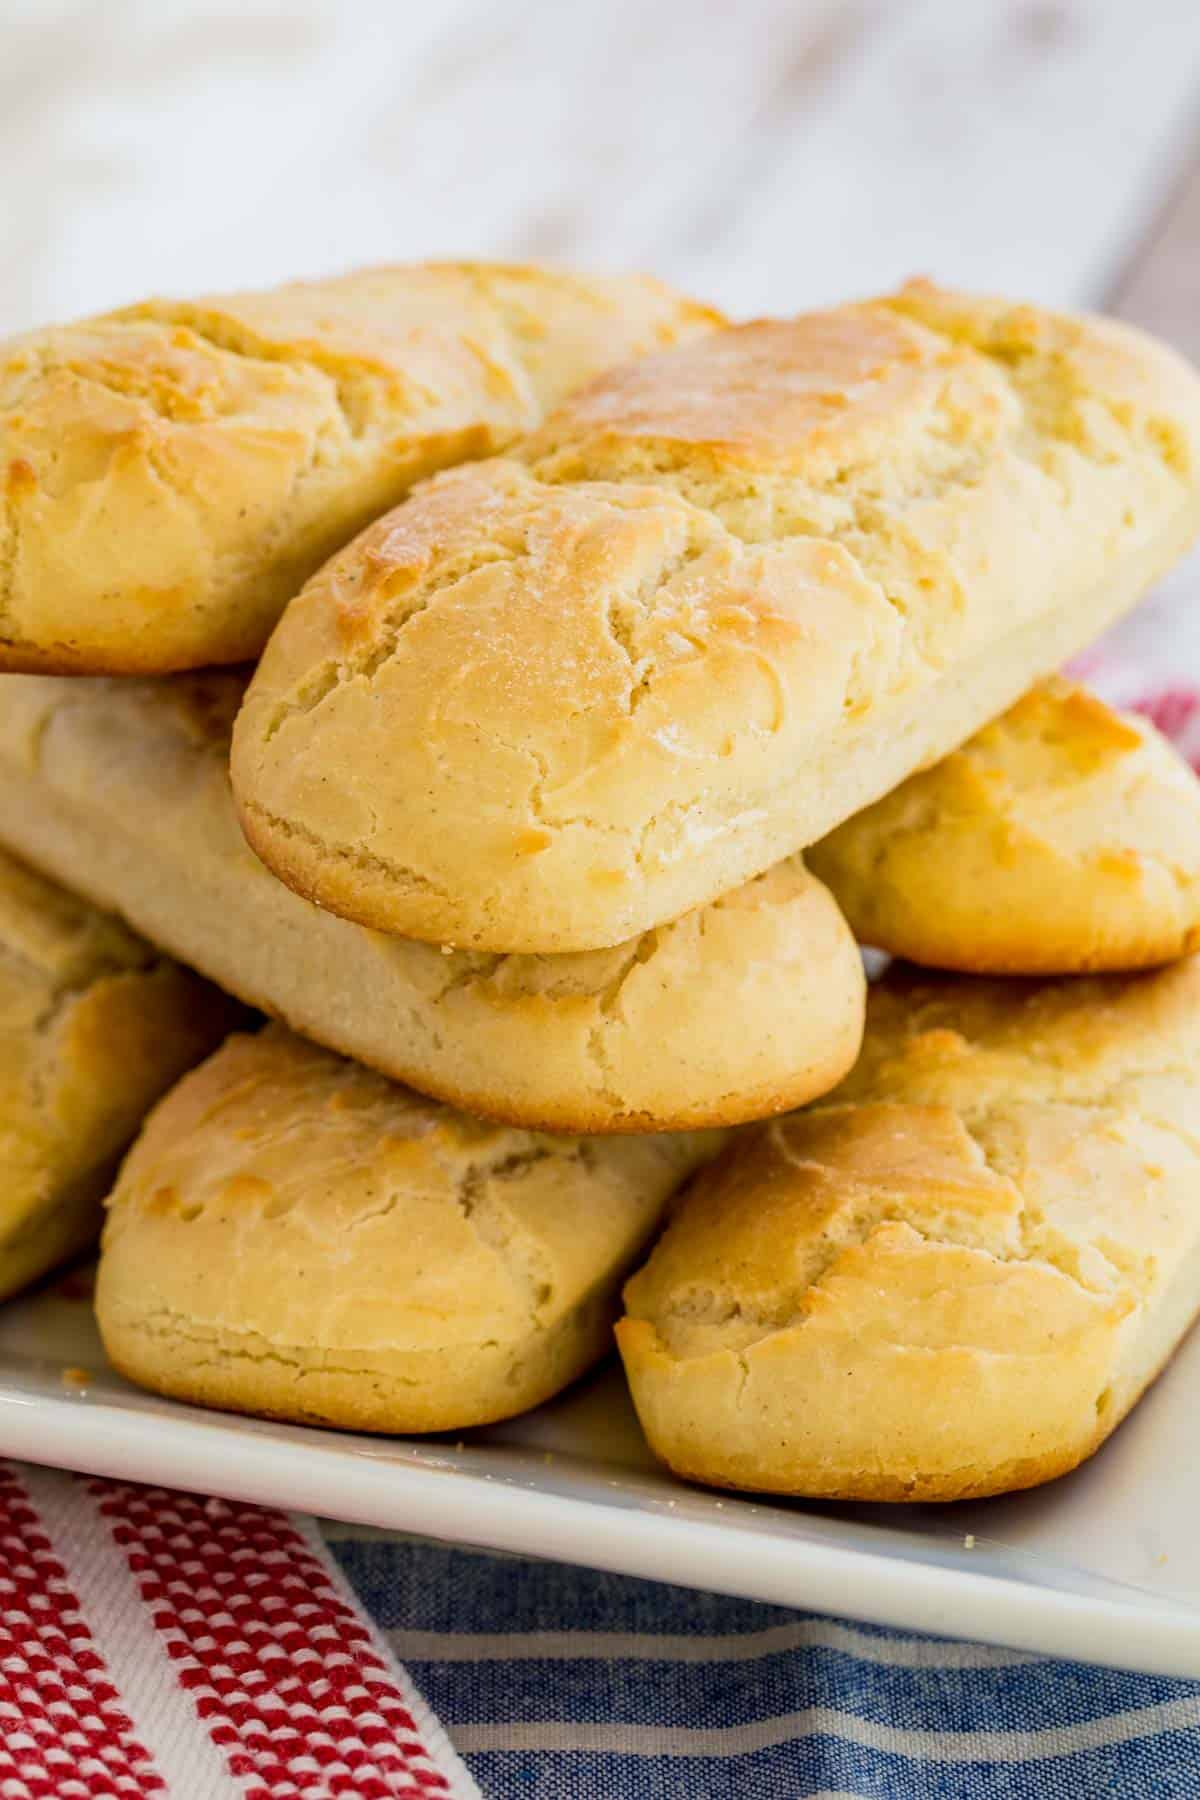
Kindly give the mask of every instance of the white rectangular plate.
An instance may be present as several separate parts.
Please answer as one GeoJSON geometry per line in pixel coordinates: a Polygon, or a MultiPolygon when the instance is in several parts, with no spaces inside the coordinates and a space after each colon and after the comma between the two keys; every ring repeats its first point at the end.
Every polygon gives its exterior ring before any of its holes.
{"type": "Polygon", "coordinates": [[[246,1420],[163,1401],[135,1390],[108,1369],[77,1277],[0,1311],[0,1454],[82,1471],[237,1498],[899,1626],[1153,1672],[1200,1678],[1200,1331],[1112,1441],[1082,1470],[1046,1488],[1010,1498],[945,1507],[843,1507],[741,1499],[682,1486],[656,1468],[643,1444],[617,1369],[610,1368],[553,1404],[509,1424],[451,1439],[389,1440],[246,1420]]]}

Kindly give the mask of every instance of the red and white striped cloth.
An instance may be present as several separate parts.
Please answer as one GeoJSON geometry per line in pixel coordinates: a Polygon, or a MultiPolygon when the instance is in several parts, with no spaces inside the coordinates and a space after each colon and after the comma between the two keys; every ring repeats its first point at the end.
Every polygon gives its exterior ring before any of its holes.
{"type": "MultiPolygon", "coordinates": [[[[430,1800],[479,1800],[479,1790],[421,1697],[351,1593],[311,1521],[269,1509],[0,1463],[0,1800],[350,1800],[415,1796],[430,1800]]],[[[1147,713],[1200,768],[1200,613],[1192,619],[1180,577],[1072,670],[1112,701],[1147,713]]]]}
{"type": "Polygon", "coordinates": [[[0,1797],[4,1800],[382,1800],[479,1800],[479,1790],[449,1744],[445,1733],[352,1595],[311,1522],[271,1509],[0,1463],[0,1797]]]}

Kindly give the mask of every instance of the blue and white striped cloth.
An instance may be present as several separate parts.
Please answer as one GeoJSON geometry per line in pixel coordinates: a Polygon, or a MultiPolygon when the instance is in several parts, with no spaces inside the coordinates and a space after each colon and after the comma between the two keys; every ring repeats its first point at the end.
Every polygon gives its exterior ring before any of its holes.
{"type": "Polygon", "coordinates": [[[1200,1684],[1111,1671],[855,1624],[575,1568],[424,1543],[343,1537],[331,1529],[332,1548],[358,1595],[408,1669],[489,1800],[981,1800],[1199,1799],[1200,1795],[1200,1684]]]}

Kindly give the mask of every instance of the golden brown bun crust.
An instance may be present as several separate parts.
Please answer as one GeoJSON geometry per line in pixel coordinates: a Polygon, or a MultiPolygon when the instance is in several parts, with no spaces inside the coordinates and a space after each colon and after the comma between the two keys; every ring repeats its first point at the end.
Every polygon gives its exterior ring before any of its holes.
{"type": "Polygon", "coordinates": [[[906,782],[811,849],[807,860],[832,890],[860,941],[922,965],[980,974],[1058,974],[1132,970],[1166,963],[1200,946],[1200,780],[1148,721],[1117,713],[1085,690],[1059,678],[1040,685],[956,752],[906,782]]]}
{"type": "Polygon", "coordinates": [[[606,1350],[620,1280],[653,1231],[676,1184],[720,1144],[717,1133],[597,1140],[546,1137],[486,1124],[404,1090],[275,1026],[256,1036],[235,1036],[161,1102],[124,1165],[110,1201],[96,1295],[97,1315],[107,1351],[118,1369],[141,1384],[185,1401],[352,1429],[415,1432],[465,1428],[531,1408],[574,1379],[606,1350]]]}
{"type": "Polygon", "coordinates": [[[511,455],[436,477],[321,570],[288,609],[260,664],[234,735],[233,780],[245,830],[260,855],[300,893],[383,931],[492,951],[561,952],[614,944],[710,900],[814,840],[971,734],[1123,610],[1190,541],[1200,518],[1200,382],[1167,350],[1116,324],[949,296],[920,284],[883,300],[783,322],[741,326],[612,371],[569,401],[511,455]]]}
{"type": "Polygon", "coordinates": [[[209,985],[156,953],[123,926],[0,851],[0,1142],[3,1148],[3,1186],[0,1195],[0,1299],[6,1298],[94,1240],[100,1225],[100,1202],[117,1158],[148,1108],[186,1069],[210,1051],[238,1018],[238,1008],[209,985]]]}
{"type": "Polygon", "coordinates": [[[0,669],[53,673],[150,673],[244,660],[257,655],[286,601],[323,560],[421,478],[458,461],[492,454],[532,426],[569,391],[613,362],[713,327],[720,317],[646,278],[590,279],[501,264],[444,263],[364,270],[340,278],[195,301],[156,300],[104,317],[38,332],[0,346],[0,669]]]}
{"type": "Polygon", "coordinates": [[[1172,1352],[1200,1305],[1200,961],[1193,958],[1156,973],[1034,983],[888,975],[870,995],[865,1053],[851,1078],[825,1103],[752,1132],[691,1186],[646,1266],[629,1282],[617,1340],[650,1444],[680,1474],[713,1484],[852,1500],[953,1500],[1033,1485],[1076,1466],[1116,1427],[1172,1352]]]}
{"type": "Polygon", "coordinates": [[[703,910],[611,950],[562,957],[494,956],[454,952],[371,932],[310,905],[273,877],[247,847],[234,819],[228,780],[229,731],[245,679],[232,671],[149,681],[84,681],[10,677],[0,715],[0,839],[127,918],[136,928],[230,990],[325,1044],[463,1108],[527,1126],[577,1132],[647,1131],[731,1124],[785,1110],[829,1090],[851,1067],[861,1040],[865,986],[858,946],[827,891],[793,858],[703,910]]]}

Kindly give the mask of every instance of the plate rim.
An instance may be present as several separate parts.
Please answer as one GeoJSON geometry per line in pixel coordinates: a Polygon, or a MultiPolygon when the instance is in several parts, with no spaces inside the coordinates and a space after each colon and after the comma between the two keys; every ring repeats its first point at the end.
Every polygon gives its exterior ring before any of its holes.
{"type": "Polygon", "coordinates": [[[163,1400],[141,1412],[97,1393],[40,1394],[0,1377],[0,1455],[102,1477],[173,1487],[491,1550],[537,1557],[911,1631],[1159,1676],[1200,1679],[1200,1607],[1164,1600],[1134,1585],[1119,1599],[913,1557],[788,1535],[752,1532],[713,1520],[673,1516],[670,1510],[549,1491],[473,1471],[388,1459],[363,1447],[391,1441],[346,1437],[298,1425],[252,1430],[242,1418],[163,1400]]]}

